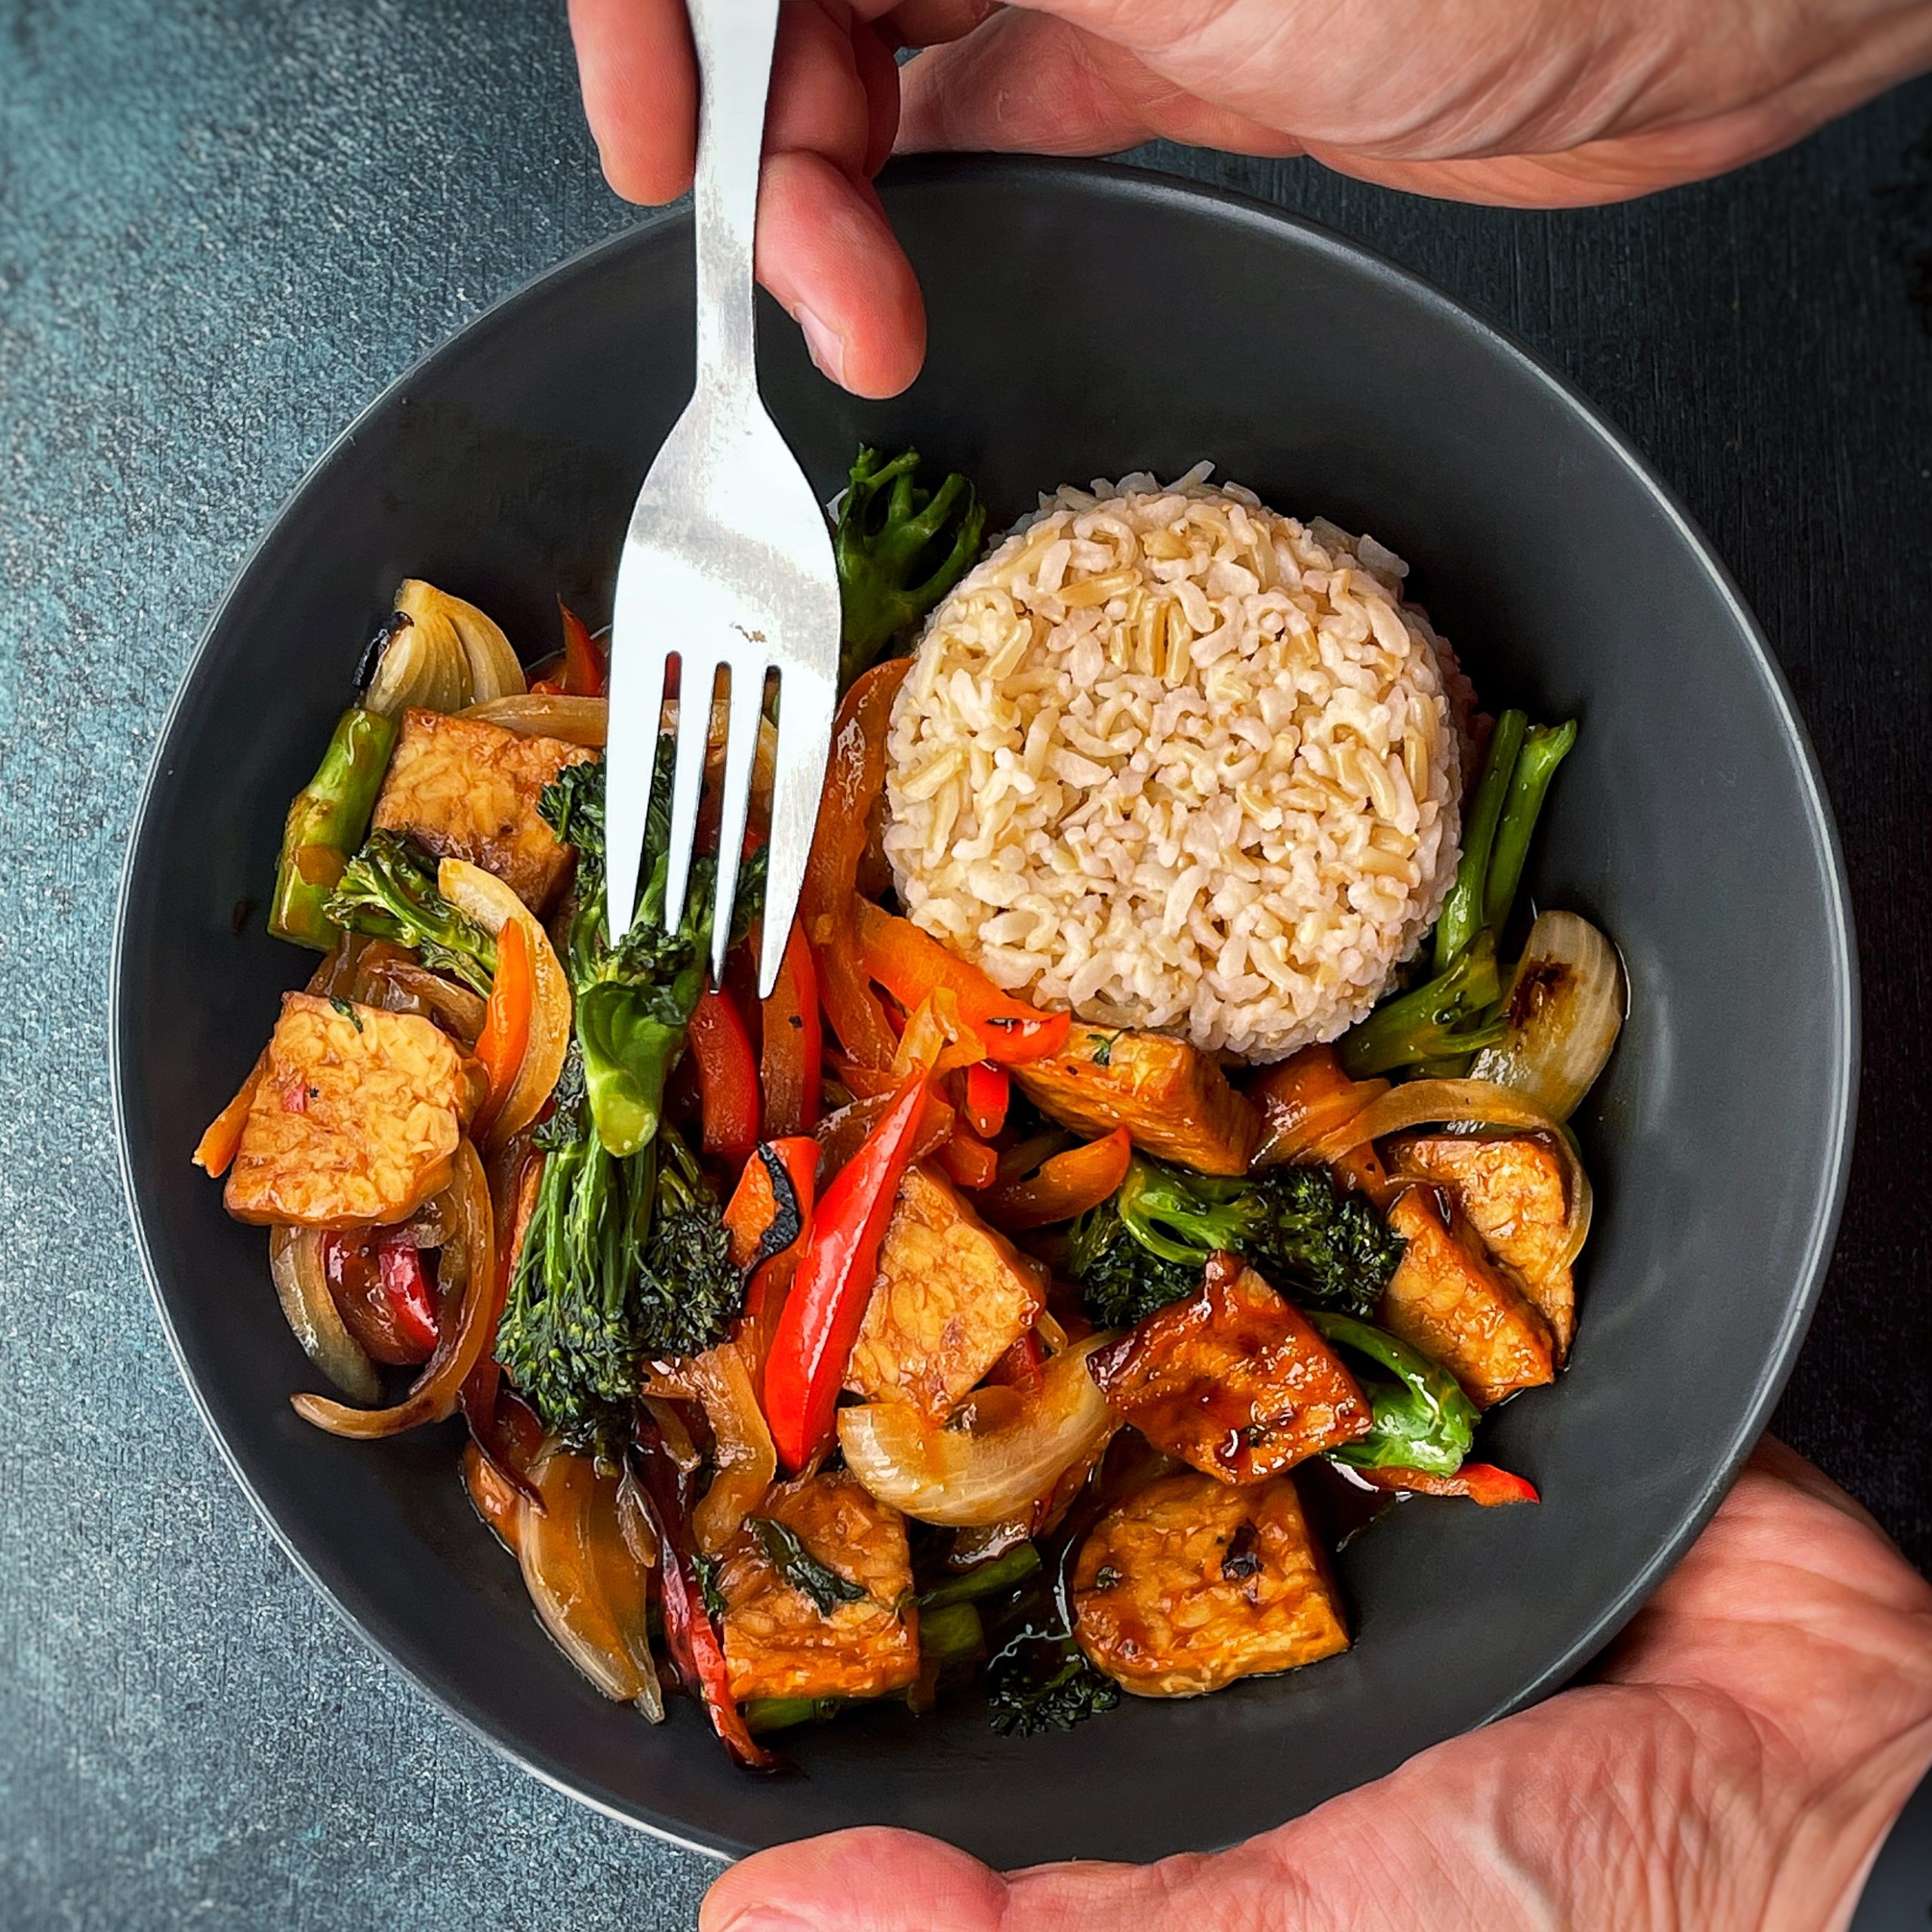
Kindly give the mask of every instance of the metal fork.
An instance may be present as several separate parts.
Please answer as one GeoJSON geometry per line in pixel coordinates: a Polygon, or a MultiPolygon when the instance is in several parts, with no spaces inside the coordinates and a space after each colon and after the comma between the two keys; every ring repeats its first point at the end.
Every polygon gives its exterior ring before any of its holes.
{"type": "Polygon", "coordinates": [[[768,672],[779,674],[778,734],[759,976],[761,996],[775,982],[797,906],[820,801],[835,706],[841,619],[838,580],[827,518],[808,479],[761,402],[755,373],[752,261],[759,163],[779,0],[688,0],[701,81],[695,194],[697,377],[693,397],[654,462],[638,496],[620,556],[613,613],[607,776],[608,891],[613,942],[634,918],[667,666],[674,655],[681,665],[663,923],[677,931],[688,899],[717,672],[727,672],[730,686],[711,949],[713,979],[721,977],[749,804],[753,760],[768,672]]]}

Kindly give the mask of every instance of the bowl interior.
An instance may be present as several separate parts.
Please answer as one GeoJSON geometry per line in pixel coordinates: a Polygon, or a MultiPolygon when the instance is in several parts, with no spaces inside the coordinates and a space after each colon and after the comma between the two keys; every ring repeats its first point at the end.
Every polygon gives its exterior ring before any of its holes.
{"type": "Polygon", "coordinates": [[[400,577],[424,575],[490,609],[529,656],[552,647],[556,592],[601,618],[627,507],[691,381],[689,227],[664,220],[574,262],[482,318],[388,393],[308,479],[243,572],[192,671],[164,737],[130,858],[115,986],[118,1098],[131,1197],[164,1315],[198,1399],[245,1485],[296,1558],[378,1647],[487,1737],[585,1798],[685,1841],[727,1853],[860,1821],[931,1830],[1005,1864],[1071,1856],[1146,1857],[1245,1835],[1555,1685],[1611,1632],[1694,1531],[1764,1417],[1799,1338],[1832,1235],[1846,1153],[1854,1052],[1850,944],[1830,826],[1801,734],[1750,621],[1692,531],[1617,438],[1557,381],[1443,297],[1333,237],[1222,196],[1098,168],[993,163],[900,172],[885,193],[928,292],[932,351],[919,383],[889,405],[859,405],[813,373],[788,325],[765,330],[766,393],[815,482],[829,495],[859,439],[918,447],[977,480],[1000,521],[1060,480],[1183,469],[1204,455],[1281,509],[1369,530],[1412,563],[1411,583],[1491,705],[1583,721],[1539,847],[1532,889],[1599,921],[1624,952],[1632,1012],[1610,1072],[1578,1122],[1599,1204],[1571,1371],[1488,1423],[1483,1450],[1540,1485],[1540,1509],[1414,1504],[1389,1513],[1340,1557],[1358,1640],[1346,1657],[1190,1704],[1137,1703],[1066,1736],[1001,1740],[972,1700],[920,1721],[888,1709],[848,1717],[795,1745],[804,1775],[758,1783],[732,1771],[688,1703],[659,1731],[596,1697],[550,1646],[457,1482],[454,1429],[365,1448],[309,1429],[285,1398],[315,1380],[276,1311],[260,1232],[230,1223],[187,1152],[250,1063],[306,957],[266,938],[260,915],[283,814],[345,702],[361,648],[400,577]]]}

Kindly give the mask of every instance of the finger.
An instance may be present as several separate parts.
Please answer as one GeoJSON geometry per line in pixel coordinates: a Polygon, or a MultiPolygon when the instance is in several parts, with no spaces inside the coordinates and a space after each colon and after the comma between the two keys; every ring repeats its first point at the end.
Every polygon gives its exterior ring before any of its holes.
{"type": "Polygon", "coordinates": [[[870,186],[841,171],[820,153],[793,152],[768,155],[762,174],[756,260],[758,278],[801,325],[815,363],[828,377],[860,396],[882,397],[897,394],[916,377],[925,351],[925,317],[916,278],[870,186]]]}
{"type": "Polygon", "coordinates": [[[700,1932],[1001,1932],[1008,1887],[1004,1880],[962,1851],[909,1832],[872,1827],[847,1831],[755,1854],[728,1869],[714,1884],[700,1910],[700,1932]]]}
{"type": "Polygon", "coordinates": [[[1177,1857],[1148,1867],[1085,1862],[1038,1866],[1006,1879],[955,1847],[905,1831],[866,1827],[757,1854],[729,1870],[715,1883],[700,1912],[700,1932],[1106,1932],[1164,1924],[1269,1922],[1265,1912],[1300,1889],[1266,1838],[1218,1858],[1177,1857]]]}
{"type": "Polygon", "coordinates": [[[903,48],[928,48],[963,38],[1001,9],[1001,0],[903,0],[881,17],[879,25],[889,33],[893,45],[903,48]]]}
{"type": "Polygon", "coordinates": [[[868,131],[862,171],[868,179],[877,174],[890,157],[897,137],[900,100],[899,70],[889,43],[876,26],[854,20],[851,32],[853,54],[858,75],[866,97],[868,131]]]}
{"type": "Polygon", "coordinates": [[[780,10],[764,137],[766,150],[770,155],[792,150],[818,152],[846,172],[860,172],[866,158],[872,118],[870,104],[857,65],[854,40],[850,25],[815,0],[788,0],[780,10]]]}
{"type": "Polygon", "coordinates": [[[570,0],[569,15],[586,115],[607,180],[615,193],[631,202],[657,205],[675,199],[691,186],[696,144],[697,84],[695,58],[682,0],[570,0]]]}
{"type": "Polygon", "coordinates": [[[1300,151],[1294,138],[1234,111],[1212,106],[1155,73],[1132,52],[1049,16],[1010,9],[997,13],[965,38],[924,53],[903,69],[900,152],[956,150],[1088,154],[1110,152],[1155,136],[1235,152],[1278,155],[1300,151]]]}

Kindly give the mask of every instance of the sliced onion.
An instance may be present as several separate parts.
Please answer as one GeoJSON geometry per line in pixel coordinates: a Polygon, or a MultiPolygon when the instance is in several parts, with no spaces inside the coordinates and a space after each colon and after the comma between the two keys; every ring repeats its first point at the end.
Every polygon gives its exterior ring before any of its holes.
{"type": "Polygon", "coordinates": [[[1028,1512],[1072,1464],[1091,1453],[1114,1426],[1106,1404],[1086,1368],[1086,1358],[1100,1338],[1096,1337],[1046,1363],[1042,1392],[1020,1417],[984,1432],[929,1425],[911,1403],[887,1402],[841,1408],[838,1415],[838,1438],[850,1469],[875,1496],[920,1520],[951,1527],[976,1527],[997,1524],[1028,1512]]]}
{"type": "Polygon", "coordinates": [[[489,1192],[481,1162],[472,1143],[466,1137],[458,1144],[447,1205],[451,1237],[441,1253],[439,1270],[446,1312],[435,1349],[404,1401],[386,1409],[355,1408],[304,1392],[292,1397],[293,1406],[304,1419],[331,1433],[358,1440],[386,1438],[427,1423],[442,1421],[455,1412],[463,1384],[488,1347],[493,1331],[496,1285],[494,1223],[489,1192]]]}
{"type": "Polygon", "coordinates": [[[507,1551],[520,1559],[524,1500],[509,1478],[491,1462],[474,1438],[464,1445],[460,1463],[463,1481],[474,1509],[507,1551]]]}
{"type": "Polygon", "coordinates": [[[653,1721],[661,1721],[664,1710],[645,1624],[645,1575],[624,1543],[617,1522],[615,1478],[600,1478],[592,1458],[557,1451],[544,1457],[531,1474],[544,1508],[523,1510],[518,1537],[520,1565],[533,1604],[547,1632],[580,1673],[608,1698],[638,1705],[653,1721]]]}
{"type": "Polygon", "coordinates": [[[469,669],[472,702],[482,703],[522,694],[528,685],[515,653],[502,629],[480,609],[420,580],[406,580],[398,590],[396,608],[414,620],[421,611],[437,611],[452,625],[463,649],[469,669]]]}
{"type": "Polygon", "coordinates": [[[1573,1263],[1587,1238],[1593,1210],[1593,1195],[1574,1140],[1566,1129],[1533,1102],[1510,1089],[1482,1079],[1421,1079],[1398,1084],[1316,1144],[1312,1158],[1330,1165],[1364,1143],[1424,1124],[1445,1122],[1526,1130],[1546,1137],[1564,1168],[1567,1214],[1564,1239],[1551,1267],[1555,1272],[1573,1263]]]}
{"type": "Polygon", "coordinates": [[[490,1143],[499,1147],[533,1121],[552,1093],[569,1046],[572,1015],[569,983],[546,931],[511,888],[489,872],[460,860],[445,858],[438,865],[438,890],[447,900],[494,936],[512,918],[522,926],[530,949],[533,971],[533,1008],[528,1039],[517,1075],[489,1131],[490,1143]]]}
{"type": "Polygon", "coordinates": [[[470,989],[430,970],[400,949],[377,940],[366,948],[358,966],[350,997],[361,1003],[386,1010],[415,1013],[439,1021],[467,1047],[473,1047],[483,1026],[486,1003],[470,989]]]}
{"type": "Polygon", "coordinates": [[[281,1309],[290,1328],[310,1361],[348,1398],[370,1404],[380,1400],[383,1385],[374,1362],[349,1332],[328,1288],[321,1261],[321,1229],[277,1226],[269,1230],[270,1267],[281,1309]]]}
{"type": "Polygon", "coordinates": [[[1538,916],[1512,978],[1503,1008],[1509,1026],[1501,1042],[1480,1053],[1470,1069],[1472,1077],[1515,1090],[1535,1101],[1554,1121],[1565,1121],[1598,1078],[1616,1042],[1626,1008],[1623,975],[1615,949],[1598,929],[1574,913],[1553,910],[1538,916]]]}
{"type": "Polygon", "coordinates": [[[362,700],[364,708],[392,718],[411,708],[453,713],[472,702],[475,695],[469,654],[448,612],[421,604],[413,613],[401,611],[401,592],[398,592],[398,621],[384,646],[362,700]]]}
{"type": "Polygon", "coordinates": [[[691,1374],[713,1432],[716,1474],[693,1513],[693,1531],[700,1550],[708,1558],[718,1558],[740,1529],[746,1518],[760,1508],[777,1474],[777,1455],[770,1431],[759,1406],[749,1371],[738,1348],[728,1341],[703,1353],[691,1363],[691,1374]]]}
{"type": "Polygon", "coordinates": [[[605,698],[561,694],[529,693],[488,700],[471,706],[461,715],[492,723],[523,736],[547,737],[593,749],[603,749],[608,740],[608,704],[605,698]]]}

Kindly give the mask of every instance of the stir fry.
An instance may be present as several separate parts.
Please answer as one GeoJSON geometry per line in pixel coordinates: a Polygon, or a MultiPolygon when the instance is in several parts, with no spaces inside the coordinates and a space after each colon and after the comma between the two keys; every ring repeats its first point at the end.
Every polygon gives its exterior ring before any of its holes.
{"type": "MultiPolygon", "coordinates": [[[[351,706],[287,816],[269,930],[321,957],[195,1155],[237,1219],[268,1229],[270,1279],[293,1334],[330,1390],[291,1398],[315,1428],[361,1440],[448,1424],[475,1509],[518,1565],[543,1626],[592,1685],[658,1721],[667,1675],[747,1768],[777,1766],[769,1736],[868,1702],[980,1697],[1004,1734],[1068,1727],[1134,1696],[1187,1697],[1319,1663],[1352,1641],[1333,1548],[1398,1497],[1534,1503],[1531,1481],[1480,1460],[1484,1413],[1558,1377],[1573,1343],[1592,1192],[1566,1122],[1605,1065],[1625,1008],[1614,948],[1574,912],[1519,909],[1535,827],[1577,728],[1484,716],[1382,547],[1187,479],[1062,492],[990,553],[972,485],[861,450],[835,518],[847,680],[801,908],[771,998],[753,996],[762,864],[747,853],[723,983],[709,980],[704,853],[681,930],[663,924],[668,799],[656,798],[637,918],[611,943],[604,854],[605,647],[561,605],[558,648],[530,669],[484,612],[420,580],[401,586],[351,706]],[[1241,622],[1248,663],[1308,634],[1321,718],[1257,697],[1245,741],[1190,699],[1241,622]],[[1257,788],[1276,780],[1325,816],[1310,833],[1257,788]],[[941,738],[992,721],[1020,752],[941,738]],[[1057,650],[1091,675],[1051,683],[1057,650]],[[1095,706],[1111,665],[1133,688],[1095,706]]],[[[769,738],[754,788],[769,809],[769,738]]]]}

